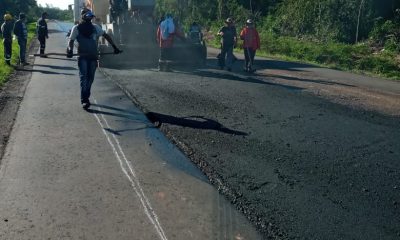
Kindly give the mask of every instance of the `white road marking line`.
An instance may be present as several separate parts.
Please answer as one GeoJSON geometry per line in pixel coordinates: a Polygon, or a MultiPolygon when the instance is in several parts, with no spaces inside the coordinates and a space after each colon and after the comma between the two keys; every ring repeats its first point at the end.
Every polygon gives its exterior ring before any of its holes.
{"type": "MultiPolygon", "coordinates": [[[[109,134],[105,129],[104,125],[100,119],[99,114],[95,113],[94,115],[102,129],[102,130],[108,141],[116,157],[120,164],[121,169],[131,183],[131,184],[143,207],[145,213],[148,218],[155,228],[161,240],[168,240],[155,212],[152,207],[150,202],[144,193],[143,189],[140,184],[139,180],[131,164],[127,159],[117,138],[113,135],[112,135],[115,142],[118,147],[118,150],[112,140],[110,139],[109,134]],[[123,158],[125,163],[129,169],[129,173],[123,163],[122,158],[123,158]]],[[[110,129],[110,127],[103,114],[101,116],[106,125],[106,127],[110,129]]],[[[103,109],[99,108],[100,112],[103,109]]],[[[97,104],[97,101],[94,102],[97,104]]]]}

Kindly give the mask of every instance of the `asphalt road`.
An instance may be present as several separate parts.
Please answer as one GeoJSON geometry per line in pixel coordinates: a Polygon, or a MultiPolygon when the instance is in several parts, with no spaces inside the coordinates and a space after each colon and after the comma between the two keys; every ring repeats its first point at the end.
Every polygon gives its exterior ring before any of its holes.
{"type": "MultiPolygon", "coordinates": [[[[79,82],[76,60],[57,57],[35,59],[33,68],[20,69],[20,73],[29,71],[31,76],[27,84],[25,94],[17,99],[21,104],[0,165],[0,239],[162,239],[261,239],[255,228],[218,193],[192,162],[170,142],[163,135],[113,82],[109,81],[101,74],[97,74],[92,92],[92,108],[87,112],[80,107],[79,82]]],[[[50,23],[51,32],[47,52],[65,52],[66,43],[65,32],[67,26],[50,23]]],[[[10,114],[3,108],[1,114],[10,114]]]]}
{"type": "Polygon", "coordinates": [[[177,68],[171,73],[159,72],[153,67],[136,67],[132,59],[122,67],[112,68],[105,66],[102,70],[112,81],[116,82],[147,115],[173,141],[198,165],[220,191],[255,223],[266,239],[400,239],[400,120],[399,115],[400,83],[337,71],[303,64],[264,59],[258,61],[259,74],[253,76],[242,74],[241,63],[236,63],[233,73],[216,69],[215,51],[211,51],[207,66],[199,69],[177,68]]]}

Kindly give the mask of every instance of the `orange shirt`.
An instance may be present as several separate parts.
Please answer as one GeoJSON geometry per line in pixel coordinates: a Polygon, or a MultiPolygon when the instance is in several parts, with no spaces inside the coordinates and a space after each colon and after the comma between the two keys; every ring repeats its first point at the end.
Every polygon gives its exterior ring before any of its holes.
{"type": "Polygon", "coordinates": [[[245,48],[251,48],[254,50],[256,50],[260,48],[260,38],[258,33],[256,29],[254,28],[244,27],[246,28],[243,28],[240,34],[240,38],[244,41],[243,46],[245,48]]]}

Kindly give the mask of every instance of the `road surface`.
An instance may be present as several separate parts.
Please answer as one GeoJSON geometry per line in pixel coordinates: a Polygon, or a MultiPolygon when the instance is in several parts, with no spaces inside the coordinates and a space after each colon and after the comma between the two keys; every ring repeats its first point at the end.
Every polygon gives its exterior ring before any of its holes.
{"type": "MultiPolygon", "coordinates": [[[[88,113],[80,107],[78,70],[76,59],[54,58],[35,58],[33,68],[20,69],[21,72],[31,72],[31,78],[22,100],[0,167],[0,239],[162,239],[261,239],[255,228],[218,193],[199,170],[171,143],[160,132],[116,85],[101,74],[97,75],[92,94],[93,107],[88,113]]],[[[47,52],[65,52],[65,26],[50,23],[51,32],[47,52]]]]}
{"type": "Polygon", "coordinates": [[[400,86],[399,82],[342,72],[299,63],[292,63],[269,59],[258,59],[257,64],[258,71],[256,75],[248,75],[241,72],[242,61],[236,63],[233,72],[221,71],[216,67],[216,50],[210,50],[207,66],[193,69],[176,67],[172,73],[158,72],[154,66],[145,67],[128,64],[114,68],[105,66],[102,70],[110,80],[118,84],[161,130],[205,172],[214,185],[251,219],[266,238],[285,239],[400,239],[400,86]]]}

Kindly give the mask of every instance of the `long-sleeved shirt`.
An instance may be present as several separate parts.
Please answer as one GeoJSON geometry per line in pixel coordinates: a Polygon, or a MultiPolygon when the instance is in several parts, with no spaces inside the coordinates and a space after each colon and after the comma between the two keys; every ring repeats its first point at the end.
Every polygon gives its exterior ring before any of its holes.
{"type": "Polygon", "coordinates": [[[18,39],[27,39],[28,35],[27,27],[24,21],[23,20],[19,20],[15,23],[14,28],[14,34],[16,35],[18,39]]]}
{"type": "Polygon", "coordinates": [[[251,27],[246,27],[241,31],[240,38],[244,41],[243,43],[243,47],[246,48],[251,48],[254,50],[256,50],[260,48],[260,38],[258,33],[256,29],[251,27]]]}
{"type": "Polygon", "coordinates": [[[1,26],[1,32],[4,39],[12,39],[13,28],[14,26],[12,22],[13,21],[8,21],[4,22],[1,26]]]}
{"type": "Polygon", "coordinates": [[[37,23],[36,26],[37,33],[38,37],[48,37],[48,29],[46,20],[42,18],[40,18],[37,23]]]}

